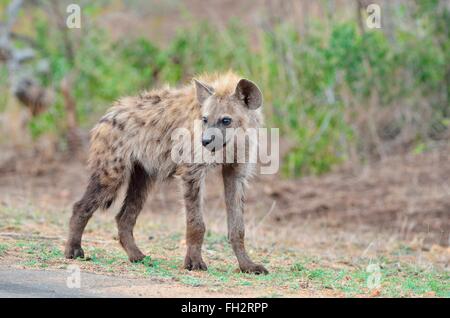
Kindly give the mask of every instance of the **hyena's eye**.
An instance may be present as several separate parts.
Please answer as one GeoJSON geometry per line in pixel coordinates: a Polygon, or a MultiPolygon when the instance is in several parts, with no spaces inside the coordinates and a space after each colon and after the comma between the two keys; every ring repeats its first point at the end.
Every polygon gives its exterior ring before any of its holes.
{"type": "Polygon", "coordinates": [[[223,117],[221,121],[224,126],[227,126],[231,124],[232,120],[232,119],[228,117],[223,117]]]}
{"type": "Polygon", "coordinates": [[[202,121],[205,125],[208,121],[207,117],[203,116],[202,119],[202,121]]]}

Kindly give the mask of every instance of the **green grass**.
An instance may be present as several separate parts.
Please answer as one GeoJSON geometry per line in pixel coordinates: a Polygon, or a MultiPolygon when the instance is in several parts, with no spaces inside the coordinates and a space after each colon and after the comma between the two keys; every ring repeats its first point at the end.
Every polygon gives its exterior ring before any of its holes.
{"type": "MultiPolygon", "coordinates": [[[[149,256],[139,263],[130,264],[126,255],[117,242],[101,234],[110,231],[96,231],[97,238],[101,241],[92,240],[84,243],[85,259],[66,260],[62,253],[63,241],[56,239],[42,239],[24,234],[23,238],[0,238],[0,261],[8,263],[9,258],[13,264],[31,268],[65,269],[69,264],[77,263],[83,271],[129,277],[155,278],[160,279],[168,284],[175,283],[190,287],[203,288],[213,291],[223,291],[237,289],[241,291],[254,292],[261,296],[274,297],[293,295],[307,291],[327,295],[354,297],[359,296],[404,297],[417,297],[426,296],[449,297],[449,274],[447,269],[431,266],[421,266],[406,260],[415,259],[415,253],[422,253],[403,243],[397,247],[369,260],[365,258],[353,258],[351,264],[343,266],[338,264],[348,264],[348,255],[342,254],[336,259],[331,260],[316,254],[300,253],[292,247],[288,249],[279,248],[269,254],[250,247],[251,257],[265,265],[270,273],[266,275],[257,276],[237,271],[237,262],[225,235],[209,231],[206,236],[203,251],[203,257],[208,266],[208,272],[190,272],[182,268],[185,248],[181,243],[183,239],[183,232],[176,230],[159,229],[153,226],[154,239],[140,242],[141,247],[149,256]],[[367,270],[369,264],[378,265],[380,276],[380,285],[374,289],[369,288],[367,282],[373,273],[367,270]]],[[[34,233],[37,220],[48,219],[47,215],[52,213],[37,212],[32,218],[29,213],[12,210],[6,211],[2,215],[0,228],[9,228],[13,224],[22,224],[17,233],[34,233]]],[[[41,232],[60,233],[60,220],[46,223],[47,229],[41,229],[41,232]]]]}
{"type": "MultiPolygon", "coordinates": [[[[270,271],[268,275],[257,276],[243,273],[236,270],[236,263],[233,258],[226,261],[215,260],[204,257],[209,266],[208,272],[189,272],[182,268],[182,255],[167,257],[147,256],[142,262],[130,265],[123,251],[119,249],[108,249],[85,246],[86,258],[70,262],[77,262],[85,271],[118,274],[127,276],[148,277],[154,277],[177,282],[186,286],[197,287],[204,287],[218,291],[233,288],[247,288],[264,291],[266,297],[279,297],[284,295],[286,291],[292,295],[307,288],[318,292],[324,290],[344,296],[351,297],[362,295],[371,295],[373,291],[367,285],[367,279],[370,273],[366,271],[367,263],[361,261],[350,268],[341,269],[328,267],[325,262],[319,258],[312,259],[307,257],[299,259],[293,254],[287,258],[283,254],[271,256],[272,263],[282,259],[281,265],[267,265],[270,271]]],[[[378,296],[397,297],[426,296],[449,297],[449,272],[432,268],[421,268],[383,257],[377,260],[381,264],[380,269],[381,278],[380,286],[376,288],[378,296]]],[[[22,241],[9,241],[0,244],[0,256],[8,250],[18,252],[21,258],[20,265],[33,268],[65,268],[68,263],[64,259],[62,251],[52,242],[22,241]]],[[[212,238],[207,244],[217,244],[216,238],[212,238]]],[[[157,245],[154,250],[159,250],[157,245]]]]}
{"type": "Polygon", "coordinates": [[[7,251],[8,250],[8,246],[5,244],[0,244],[0,257],[4,255],[7,251]]]}

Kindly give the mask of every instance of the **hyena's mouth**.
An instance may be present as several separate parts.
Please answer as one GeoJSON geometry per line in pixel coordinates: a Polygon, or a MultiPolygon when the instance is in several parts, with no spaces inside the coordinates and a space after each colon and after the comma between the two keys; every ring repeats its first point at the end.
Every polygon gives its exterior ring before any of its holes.
{"type": "Polygon", "coordinates": [[[217,135],[213,136],[211,141],[205,140],[207,142],[203,143],[203,145],[206,149],[213,153],[222,149],[226,146],[229,140],[221,136],[215,136],[217,135]]]}
{"type": "Polygon", "coordinates": [[[216,149],[218,147],[213,147],[212,149],[208,149],[208,147],[205,147],[213,153],[215,153],[216,150],[219,150],[225,148],[225,147],[227,143],[228,142],[224,142],[222,146],[220,148],[216,149]]]}
{"type": "Polygon", "coordinates": [[[226,138],[218,139],[215,143],[211,143],[206,146],[207,149],[213,153],[214,153],[217,151],[224,149],[227,145],[232,139],[232,137],[226,138]],[[220,142],[223,140],[223,141],[221,144],[220,142]]]}

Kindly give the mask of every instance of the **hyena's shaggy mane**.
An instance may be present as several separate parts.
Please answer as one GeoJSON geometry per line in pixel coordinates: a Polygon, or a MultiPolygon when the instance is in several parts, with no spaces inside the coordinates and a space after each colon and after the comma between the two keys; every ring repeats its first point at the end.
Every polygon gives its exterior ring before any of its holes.
{"type": "Polygon", "coordinates": [[[220,97],[232,95],[234,92],[237,84],[242,77],[231,70],[224,73],[215,72],[217,73],[206,73],[198,75],[196,78],[214,88],[215,95],[220,97]]]}
{"type": "MultiPolygon", "coordinates": [[[[239,81],[243,78],[231,69],[226,72],[202,73],[192,77],[212,87],[216,96],[221,97],[229,96],[233,94],[239,81]]],[[[166,98],[170,93],[177,92],[181,95],[184,95],[185,101],[188,104],[197,104],[195,88],[191,80],[183,86],[176,88],[169,85],[144,91],[139,94],[139,97],[143,99],[150,99],[155,98],[159,99],[161,97],[166,98]]],[[[114,105],[122,106],[128,102],[126,97],[115,102],[114,105]]],[[[137,103],[131,99],[129,104],[137,103]]]]}

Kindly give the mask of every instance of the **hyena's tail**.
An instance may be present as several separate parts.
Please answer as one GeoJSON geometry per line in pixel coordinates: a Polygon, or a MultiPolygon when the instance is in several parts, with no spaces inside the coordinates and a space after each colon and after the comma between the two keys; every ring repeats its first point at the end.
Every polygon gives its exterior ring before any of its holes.
{"type": "Polygon", "coordinates": [[[105,210],[110,208],[112,204],[115,200],[117,196],[118,195],[114,196],[115,197],[108,199],[105,203],[104,201],[103,205],[100,207],[105,210]]]}
{"type": "Polygon", "coordinates": [[[94,206],[101,209],[107,209],[111,207],[111,206],[119,195],[119,191],[123,184],[123,179],[111,180],[107,183],[101,182],[96,174],[93,174],[90,179],[90,181],[83,198],[81,200],[89,202],[94,206]]]}
{"type": "Polygon", "coordinates": [[[102,189],[97,193],[99,201],[99,208],[105,210],[109,209],[119,196],[120,190],[125,183],[122,179],[112,184],[108,184],[107,187],[102,189]]]}

